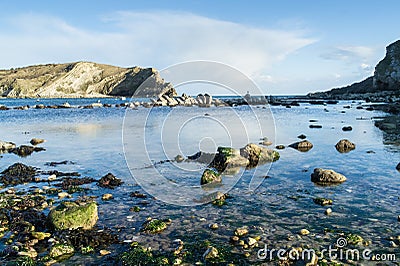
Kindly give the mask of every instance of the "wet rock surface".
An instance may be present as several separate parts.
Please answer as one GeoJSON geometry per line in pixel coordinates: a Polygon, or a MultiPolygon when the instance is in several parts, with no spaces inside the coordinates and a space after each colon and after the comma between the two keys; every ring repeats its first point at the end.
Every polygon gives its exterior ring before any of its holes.
{"type": "Polygon", "coordinates": [[[0,182],[4,184],[5,186],[12,185],[22,184],[26,183],[33,182],[35,177],[37,174],[37,168],[25,165],[21,163],[15,163],[2,172],[0,174],[0,182]]]}
{"type": "Polygon", "coordinates": [[[356,147],[356,145],[350,141],[346,139],[341,139],[335,146],[336,150],[341,153],[347,153],[355,149],[356,147]]]}
{"type": "Polygon", "coordinates": [[[311,181],[318,184],[322,185],[337,184],[341,183],[347,180],[345,176],[334,171],[329,169],[315,168],[313,173],[311,175],[311,181]]]}
{"type": "Polygon", "coordinates": [[[98,184],[100,187],[113,189],[123,184],[122,180],[120,179],[119,179],[112,174],[110,173],[108,173],[108,174],[102,177],[98,182],[98,184]]]}
{"type": "Polygon", "coordinates": [[[313,148],[313,144],[310,142],[306,140],[304,140],[302,141],[293,143],[288,146],[295,149],[296,149],[302,152],[306,152],[312,149],[313,148]]]}

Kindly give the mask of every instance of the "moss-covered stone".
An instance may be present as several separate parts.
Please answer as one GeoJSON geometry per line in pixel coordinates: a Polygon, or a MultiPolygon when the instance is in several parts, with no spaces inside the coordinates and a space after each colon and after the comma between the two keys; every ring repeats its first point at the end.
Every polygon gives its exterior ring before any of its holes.
{"type": "Polygon", "coordinates": [[[152,233],[158,233],[164,231],[167,227],[167,226],[171,221],[167,219],[166,220],[153,219],[146,221],[142,226],[141,232],[142,231],[152,233]]]}
{"type": "Polygon", "coordinates": [[[201,178],[201,185],[204,185],[214,183],[220,183],[222,180],[221,175],[215,171],[211,169],[206,169],[203,173],[202,177],[201,178]]]}
{"type": "Polygon", "coordinates": [[[98,215],[97,206],[96,202],[89,202],[79,203],[67,201],[61,203],[61,204],[50,212],[48,217],[50,222],[56,230],[69,229],[75,229],[81,227],[84,229],[91,229],[96,223],[98,219],[98,215]]]}

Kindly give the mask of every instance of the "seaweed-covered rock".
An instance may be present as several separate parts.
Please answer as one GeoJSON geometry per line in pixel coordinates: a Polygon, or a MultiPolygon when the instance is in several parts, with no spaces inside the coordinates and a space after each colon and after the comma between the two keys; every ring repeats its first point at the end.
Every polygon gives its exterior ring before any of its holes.
{"type": "Polygon", "coordinates": [[[222,179],[220,174],[215,171],[211,169],[206,169],[203,173],[202,177],[201,178],[201,185],[203,185],[215,183],[221,183],[222,179]]]}
{"type": "Polygon", "coordinates": [[[336,150],[340,152],[341,153],[347,153],[355,149],[355,144],[346,139],[341,139],[335,146],[336,150]]]}
{"type": "Polygon", "coordinates": [[[98,181],[98,185],[101,187],[114,189],[114,188],[123,184],[123,183],[121,180],[121,179],[116,178],[113,174],[109,173],[108,174],[104,176],[98,181]]]}
{"type": "Polygon", "coordinates": [[[313,148],[313,144],[310,142],[306,140],[304,140],[302,141],[296,142],[289,145],[289,147],[296,149],[299,151],[304,152],[306,152],[312,149],[313,148]]]}
{"type": "Polygon", "coordinates": [[[55,208],[51,210],[48,216],[50,222],[54,228],[58,230],[67,229],[77,229],[75,228],[91,229],[96,223],[98,219],[98,215],[97,206],[96,202],[92,201],[86,202],[77,202],[65,201],[55,208]]]}
{"type": "Polygon", "coordinates": [[[323,185],[336,184],[344,182],[347,178],[343,175],[335,172],[335,171],[327,169],[315,168],[313,173],[311,175],[311,181],[315,183],[323,185]]]}
{"type": "Polygon", "coordinates": [[[26,183],[33,182],[35,177],[37,173],[36,168],[29,166],[27,166],[21,163],[15,163],[2,172],[0,174],[0,182],[7,186],[8,185],[16,185],[26,183]]]}
{"type": "Polygon", "coordinates": [[[162,220],[156,219],[150,219],[143,223],[141,231],[152,233],[159,233],[165,230],[167,227],[171,222],[171,220],[167,219],[162,220]]]}

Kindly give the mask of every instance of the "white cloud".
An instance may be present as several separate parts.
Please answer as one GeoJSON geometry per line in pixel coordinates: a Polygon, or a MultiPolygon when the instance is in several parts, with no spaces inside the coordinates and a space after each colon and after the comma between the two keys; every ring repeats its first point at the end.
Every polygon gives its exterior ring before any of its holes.
{"type": "Polygon", "coordinates": [[[83,60],[93,61],[123,66],[141,65],[162,68],[179,62],[191,60],[208,60],[217,61],[231,65],[243,71],[247,74],[257,76],[259,72],[268,77],[268,69],[291,53],[316,41],[306,36],[300,30],[278,30],[248,26],[236,23],[214,19],[183,12],[159,12],[118,12],[108,16],[104,19],[103,23],[107,23],[107,31],[96,30],[89,30],[82,27],[74,26],[59,18],[32,14],[18,16],[8,21],[7,27],[3,26],[0,30],[0,48],[2,52],[0,67],[4,68],[41,63],[64,62],[83,60]]]}

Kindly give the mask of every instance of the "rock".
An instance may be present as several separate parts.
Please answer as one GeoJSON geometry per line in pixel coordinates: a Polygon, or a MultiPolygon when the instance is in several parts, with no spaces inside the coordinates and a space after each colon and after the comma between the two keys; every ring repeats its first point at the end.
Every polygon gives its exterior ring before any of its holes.
{"type": "Polygon", "coordinates": [[[59,193],[58,194],[58,198],[61,199],[68,197],[68,198],[72,196],[68,193],[66,192],[61,192],[59,193]]]}
{"type": "Polygon", "coordinates": [[[43,239],[48,238],[52,235],[50,233],[40,232],[33,232],[31,233],[34,238],[40,240],[45,240],[43,239]]]}
{"type": "Polygon", "coordinates": [[[306,135],[302,134],[298,136],[297,137],[297,138],[302,139],[303,139],[303,140],[307,138],[306,135]]]}
{"type": "Polygon", "coordinates": [[[251,237],[248,237],[247,240],[248,245],[251,246],[255,245],[257,242],[257,240],[251,237]]]}
{"type": "Polygon", "coordinates": [[[49,253],[49,256],[56,259],[62,257],[62,258],[70,256],[72,256],[74,253],[75,252],[74,247],[66,244],[57,244],[53,246],[52,246],[49,253]]]}
{"type": "Polygon", "coordinates": [[[109,193],[104,194],[102,196],[102,200],[105,201],[113,199],[113,195],[109,193]]]}
{"type": "Polygon", "coordinates": [[[306,140],[304,140],[302,141],[293,143],[288,146],[295,149],[296,149],[302,152],[306,152],[313,148],[313,144],[310,142],[306,140]]]}
{"type": "Polygon", "coordinates": [[[327,169],[315,168],[313,173],[311,175],[311,181],[315,183],[323,185],[326,184],[334,184],[341,183],[345,181],[346,181],[346,177],[343,175],[335,172],[335,171],[327,169]]]}
{"type": "Polygon", "coordinates": [[[141,231],[151,233],[159,233],[163,231],[168,227],[166,226],[172,222],[168,219],[161,220],[157,219],[150,219],[143,223],[141,231]]]}
{"type": "Polygon", "coordinates": [[[30,140],[30,143],[35,146],[39,144],[44,143],[45,141],[44,139],[34,138],[30,140]]]}
{"type": "Polygon", "coordinates": [[[54,181],[57,179],[57,176],[54,174],[53,174],[48,177],[48,181],[51,181],[49,182],[54,181]]]}
{"type": "Polygon", "coordinates": [[[216,223],[212,223],[214,224],[210,224],[209,227],[211,229],[215,230],[219,228],[218,224],[216,223]]]}
{"type": "Polygon", "coordinates": [[[218,258],[218,250],[214,247],[210,246],[203,255],[203,259],[206,260],[208,260],[218,258]]]}
{"type": "Polygon", "coordinates": [[[400,223],[400,215],[398,215],[397,219],[400,223]]]}
{"type": "Polygon", "coordinates": [[[230,238],[231,242],[235,243],[239,241],[241,239],[239,237],[235,235],[236,236],[233,236],[230,238]]]}
{"type": "Polygon", "coordinates": [[[227,147],[218,147],[217,151],[218,153],[214,155],[213,154],[212,160],[210,164],[210,166],[215,168],[220,172],[222,172],[226,170],[224,169],[235,167],[245,167],[249,164],[249,160],[246,158],[242,157],[239,150],[233,148],[227,147]]]}
{"type": "Polygon", "coordinates": [[[398,163],[396,167],[396,170],[400,171],[400,163],[398,163]]]}
{"type": "Polygon", "coordinates": [[[314,203],[315,203],[322,206],[331,205],[332,205],[333,202],[332,199],[322,198],[315,198],[313,199],[314,203]]]}
{"type": "Polygon", "coordinates": [[[36,147],[24,145],[22,145],[18,147],[11,150],[11,152],[18,155],[18,156],[25,157],[30,155],[34,152],[46,151],[45,150],[47,149],[40,147],[36,147]]]}
{"type": "Polygon", "coordinates": [[[267,140],[267,141],[260,142],[260,145],[268,146],[272,145],[272,142],[267,140]]]}
{"type": "Polygon", "coordinates": [[[350,126],[345,126],[341,128],[343,129],[341,130],[346,131],[352,131],[352,127],[350,126]]]}
{"type": "Polygon", "coordinates": [[[178,155],[174,158],[175,160],[175,161],[179,163],[184,161],[185,159],[182,155],[178,155]]]}
{"type": "Polygon", "coordinates": [[[283,145],[278,145],[274,148],[282,150],[283,149],[285,149],[285,146],[283,145]]]}
{"type": "Polygon", "coordinates": [[[355,149],[355,144],[346,139],[341,139],[335,146],[337,151],[339,151],[341,153],[347,153],[355,149]]]}
{"type": "Polygon", "coordinates": [[[309,128],[313,129],[317,129],[322,128],[322,125],[318,125],[314,124],[316,125],[313,124],[308,126],[310,127],[309,128]]]}
{"type": "Polygon", "coordinates": [[[237,228],[234,233],[235,233],[236,236],[243,236],[247,234],[248,234],[248,229],[245,227],[239,227],[241,228],[237,228]]]}
{"type": "Polygon", "coordinates": [[[375,91],[398,91],[400,83],[400,41],[396,41],[386,47],[386,54],[384,58],[376,65],[373,78],[373,83],[375,91]]]}
{"type": "Polygon", "coordinates": [[[98,181],[98,185],[101,187],[105,188],[109,188],[113,189],[118,186],[122,185],[123,183],[121,180],[121,179],[116,178],[113,174],[109,173],[108,174],[104,176],[98,181]]]}
{"type": "Polygon", "coordinates": [[[105,249],[101,250],[100,249],[99,253],[102,257],[103,256],[111,254],[111,252],[107,250],[103,250],[105,249]]]}
{"type": "Polygon", "coordinates": [[[278,152],[273,150],[258,146],[258,145],[250,143],[251,144],[247,144],[244,148],[240,149],[240,155],[245,158],[248,159],[249,163],[246,167],[254,167],[258,165],[259,164],[263,164],[269,162],[273,162],[279,159],[280,156],[278,152]]]}
{"type": "Polygon", "coordinates": [[[15,185],[33,182],[35,177],[37,173],[36,168],[19,163],[15,163],[2,172],[0,174],[0,182],[4,184],[5,186],[10,185],[15,185]]]}
{"type": "Polygon", "coordinates": [[[221,183],[222,181],[221,175],[215,171],[211,169],[206,169],[203,173],[202,177],[201,178],[201,185],[203,185],[215,183],[221,183]]]}
{"type": "MultiPolygon", "coordinates": [[[[37,251],[34,248],[30,247],[29,246],[28,251],[22,251],[18,252],[18,256],[26,256],[32,258],[36,258],[38,254],[37,255],[37,251]]],[[[24,263],[23,265],[25,265],[24,263]]]]}
{"type": "Polygon", "coordinates": [[[95,201],[89,202],[77,202],[65,201],[60,203],[60,205],[55,208],[51,210],[48,216],[50,222],[54,228],[58,230],[67,229],[74,229],[82,227],[84,229],[90,229],[97,223],[98,217],[97,205],[95,201]]]}
{"type": "Polygon", "coordinates": [[[210,203],[210,202],[214,205],[221,206],[225,204],[225,201],[228,196],[228,195],[223,193],[219,191],[215,191],[217,192],[214,192],[202,197],[200,200],[195,200],[195,202],[202,203],[210,203]]]}
{"type": "Polygon", "coordinates": [[[299,232],[300,235],[307,235],[311,233],[306,229],[301,229],[299,232]]]}
{"type": "Polygon", "coordinates": [[[327,208],[325,211],[326,216],[327,215],[330,215],[332,213],[332,209],[331,208],[327,208]]]}
{"type": "Polygon", "coordinates": [[[8,151],[13,149],[16,148],[16,147],[15,143],[10,142],[0,141],[0,151],[8,151]]]}

